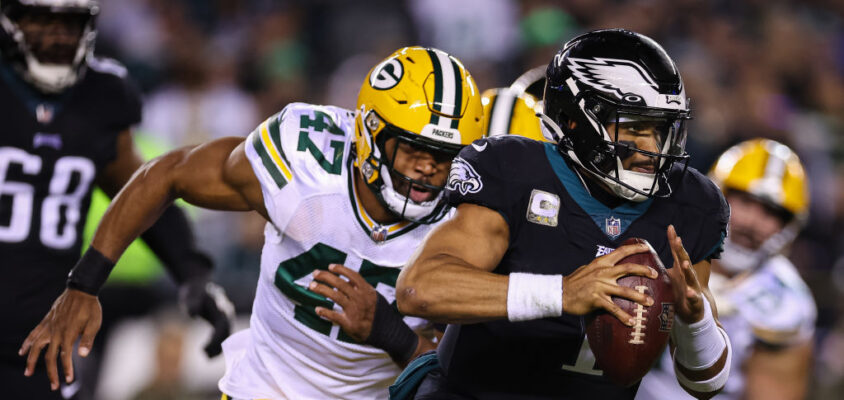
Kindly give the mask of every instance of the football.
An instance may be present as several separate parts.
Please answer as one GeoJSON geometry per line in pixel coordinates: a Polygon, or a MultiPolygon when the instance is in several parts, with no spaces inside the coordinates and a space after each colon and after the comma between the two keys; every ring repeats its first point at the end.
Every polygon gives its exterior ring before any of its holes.
{"type": "Polygon", "coordinates": [[[615,383],[625,386],[631,386],[640,380],[660,357],[668,341],[674,318],[674,295],[671,283],[665,268],[654,249],[644,239],[630,238],[622,244],[646,243],[650,247],[650,251],[629,256],[621,260],[618,264],[633,263],[649,266],[657,270],[659,276],[655,279],[639,276],[625,276],[617,280],[618,284],[647,294],[654,299],[654,304],[648,307],[617,297],[613,297],[613,302],[634,318],[634,325],[629,327],[608,312],[597,312],[587,316],[587,336],[590,347],[596,358],[596,367],[602,371],[606,377],[615,383]]]}

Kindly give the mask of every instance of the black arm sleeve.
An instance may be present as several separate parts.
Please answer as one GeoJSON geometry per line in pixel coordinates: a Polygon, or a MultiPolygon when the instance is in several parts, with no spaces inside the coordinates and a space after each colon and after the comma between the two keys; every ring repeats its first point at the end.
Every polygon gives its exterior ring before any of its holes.
{"type": "Polygon", "coordinates": [[[197,250],[193,233],[185,214],[178,206],[171,205],[161,216],[156,223],[147,230],[141,237],[159,258],[171,274],[177,283],[181,284],[193,278],[208,276],[212,268],[212,262],[207,256],[197,250]]]}

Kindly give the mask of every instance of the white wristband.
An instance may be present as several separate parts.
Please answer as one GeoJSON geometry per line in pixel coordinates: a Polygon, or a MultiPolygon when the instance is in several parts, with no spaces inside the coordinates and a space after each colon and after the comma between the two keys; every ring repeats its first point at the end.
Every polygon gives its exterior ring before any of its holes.
{"type": "Polygon", "coordinates": [[[725,332],[719,326],[717,329],[718,333],[722,335],[726,341],[727,355],[726,361],[724,367],[716,375],[709,379],[704,381],[694,381],[688,378],[678,369],[676,359],[674,367],[675,374],[679,383],[686,388],[699,393],[711,393],[719,390],[726,385],[731,369],[731,345],[725,332]]]}
{"type": "Polygon", "coordinates": [[[513,322],[560,316],[563,311],[562,301],[563,283],[562,275],[541,275],[525,273],[510,273],[507,300],[507,315],[509,320],[513,322]]]}
{"type": "Polygon", "coordinates": [[[700,370],[708,368],[716,363],[720,358],[724,350],[729,344],[726,335],[722,335],[714,319],[709,302],[704,295],[703,299],[704,307],[704,317],[699,321],[688,325],[676,316],[671,334],[676,347],[673,358],[683,366],[691,370],[700,370]]]}

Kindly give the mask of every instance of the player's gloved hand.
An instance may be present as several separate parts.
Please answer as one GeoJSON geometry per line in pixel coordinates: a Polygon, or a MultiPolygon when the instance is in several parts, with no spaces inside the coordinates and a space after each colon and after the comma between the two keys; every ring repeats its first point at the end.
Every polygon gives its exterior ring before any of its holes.
{"type": "Polygon", "coordinates": [[[328,271],[322,270],[315,270],[313,274],[314,280],[309,286],[310,290],[327,298],[342,307],[343,311],[336,311],[317,306],[315,312],[321,317],[339,325],[344,332],[358,342],[364,342],[370,335],[375,314],[377,299],[377,291],[360,274],[344,266],[336,264],[331,264],[328,271]]]}
{"type": "Polygon", "coordinates": [[[673,268],[667,270],[675,295],[675,308],[677,316],[684,322],[689,324],[700,321],[704,315],[703,291],[691,262],[688,254],[684,248],[682,243],[682,239],[678,236],[674,227],[670,225],[667,230],[668,240],[671,248],[674,264],[673,268]]]}
{"type": "Polygon", "coordinates": [[[51,309],[39,324],[27,336],[18,352],[20,356],[28,355],[24,374],[29,377],[33,373],[42,349],[47,346],[44,358],[52,390],[57,390],[59,386],[59,380],[57,366],[57,357],[60,356],[67,384],[74,380],[74,373],[72,361],[72,353],[74,342],[81,336],[78,352],[80,356],[85,357],[89,354],[96,334],[101,327],[102,319],[102,309],[99,301],[96,296],[77,290],[67,288],[54,302],[51,309]]]}
{"type": "Polygon", "coordinates": [[[563,277],[563,312],[574,315],[585,315],[597,309],[603,309],[612,314],[628,326],[633,326],[633,318],[612,301],[611,296],[618,296],[649,307],[653,302],[652,298],[631,288],[619,286],[616,280],[627,275],[636,275],[655,278],[659,275],[654,269],[644,265],[628,263],[617,265],[619,261],[630,255],[649,251],[648,246],[643,244],[633,244],[622,246],[608,254],[596,258],[588,264],[580,267],[571,274],[563,277]]]}
{"type": "Polygon", "coordinates": [[[221,344],[231,333],[232,323],[234,316],[234,307],[226,295],[222,287],[210,281],[207,275],[192,278],[180,285],[179,292],[180,303],[184,310],[192,317],[201,317],[210,323],[213,328],[212,336],[204,348],[208,357],[215,357],[222,352],[221,344]]]}

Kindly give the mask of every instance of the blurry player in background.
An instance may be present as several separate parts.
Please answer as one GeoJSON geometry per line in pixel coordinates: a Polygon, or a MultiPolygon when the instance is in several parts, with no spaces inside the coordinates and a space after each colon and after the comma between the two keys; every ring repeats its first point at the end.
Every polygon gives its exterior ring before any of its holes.
{"type": "Polygon", "coordinates": [[[482,95],[482,103],[484,107],[484,129],[485,137],[510,134],[515,134],[537,140],[549,140],[544,137],[540,128],[540,122],[536,114],[542,110],[541,100],[544,87],[546,66],[542,66],[529,70],[521,76],[509,87],[487,89],[482,95]]]}
{"type": "MultiPolygon", "coordinates": [[[[394,307],[395,283],[400,270],[425,236],[449,212],[442,196],[451,161],[461,148],[482,136],[482,109],[479,92],[473,80],[459,61],[440,50],[412,47],[400,49],[372,69],[362,85],[355,112],[337,107],[292,103],[263,123],[246,138],[230,137],[169,153],[147,164],[119,194],[103,218],[88,253],[115,260],[132,240],[157,218],[161,209],[178,197],[198,206],[225,210],[256,211],[267,220],[259,280],[249,328],[234,335],[223,344],[228,371],[218,384],[226,399],[383,399],[404,364],[421,352],[434,348],[427,321],[402,317],[394,307]]],[[[86,321],[79,320],[63,334],[78,338],[86,321]]],[[[79,310],[71,308],[60,311],[60,315],[75,315],[79,310]]]]}
{"type": "MultiPolygon", "coordinates": [[[[37,327],[32,333],[40,336],[37,346],[50,345],[45,356],[52,362],[36,365],[37,352],[27,360],[17,353],[23,343],[22,355],[32,341],[24,343],[28,333],[36,326],[65,287],[69,272],[81,253],[83,226],[94,184],[113,196],[142,163],[134,151],[129,128],[140,121],[141,103],[137,91],[127,79],[126,70],[115,61],[92,56],[98,3],[88,0],[3,0],[0,4],[0,121],[0,273],[0,320],[4,321],[4,328],[0,334],[0,380],[4,397],[16,399],[56,399],[73,396],[79,385],[52,392],[46,380],[49,376],[53,391],[59,388],[56,360],[59,342],[64,343],[62,362],[68,383],[72,380],[71,349],[74,340],[37,327]],[[23,379],[24,369],[27,375],[36,379],[23,379]]],[[[220,344],[229,332],[229,320],[208,292],[209,260],[194,249],[192,235],[184,215],[174,206],[164,212],[164,218],[143,236],[181,285],[191,313],[199,313],[214,324],[217,330],[208,351],[219,352],[220,344]]],[[[99,327],[100,308],[96,295],[103,280],[94,285],[71,286],[56,304],[67,301],[85,303],[98,313],[85,330],[94,331],[99,327]]],[[[85,355],[92,345],[87,341],[79,351],[85,355]]],[[[215,290],[217,298],[223,300],[222,292],[215,290]]]]}
{"type": "Polygon", "coordinates": [[[588,32],[569,41],[547,65],[541,129],[554,143],[531,140],[515,135],[490,136],[463,149],[453,163],[445,194],[457,213],[428,237],[398,279],[398,308],[406,314],[450,323],[436,353],[417,358],[408,368],[399,382],[420,383],[415,391],[396,385],[406,398],[429,399],[633,399],[638,385],[624,387],[611,383],[597,367],[584,332],[584,316],[595,310],[607,311],[629,326],[633,319],[611,301],[613,295],[650,307],[653,298],[629,288],[617,285],[616,280],[623,275],[657,276],[648,266],[619,263],[625,256],[645,251],[647,246],[621,245],[628,237],[646,238],[656,249],[677,291],[671,338],[679,350],[675,362],[684,374],[677,377],[688,391],[704,399],[720,390],[729,374],[729,344],[706,298],[710,259],[719,257],[729,214],[723,195],[709,180],[692,168],[686,169],[685,127],[690,111],[682,79],[673,61],[655,40],[621,28],[588,32]]]}
{"type": "MultiPolygon", "coordinates": [[[[755,139],[738,144],[721,155],[709,175],[721,187],[731,207],[730,236],[726,241],[721,259],[713,261],[710,286],[717,304],[720,320],[728,333],[734,350],[732,373],[718,399],[800,399],[805,397],[811,367],[812,343],[817,309],[811,294],[792,263],[783,254],[806,221],[809,205],[808,185],[801,163],[796,154],[784,145],[768,139],[755,139]]],[[[637,399],[681,399],[687,397],[675,382],[673,369],[666,353],[659,368],[651,371],[643,380],[637,399]]]]}

